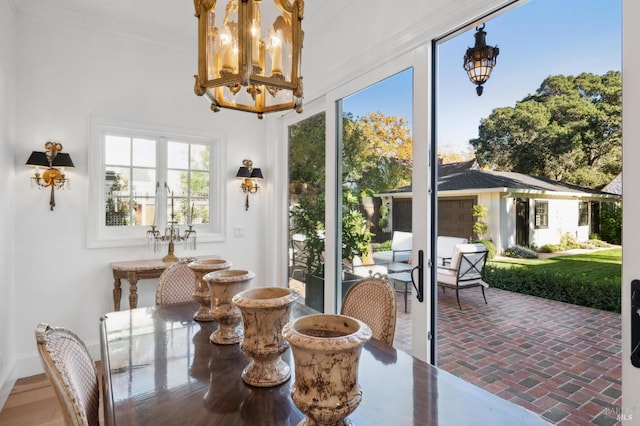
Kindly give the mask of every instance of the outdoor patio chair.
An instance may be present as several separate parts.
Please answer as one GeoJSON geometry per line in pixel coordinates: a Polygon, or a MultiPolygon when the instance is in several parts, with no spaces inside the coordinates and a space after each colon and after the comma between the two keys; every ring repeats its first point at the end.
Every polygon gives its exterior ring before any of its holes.
{"type": "Polygon", "coordinates": [[[385,278],[369,277],[360,280],[351,286],[344,297],[341,310],[341,314],[353,317],[362,321],[372,329],[372,337],[389,345],[393,345],[396,323],[396,299],[394,289],[385,278]]]}
{"type": "Polygon", "coordinates": [[[459,290],[467,288],[480,287],[486,305],[487,301],[484,289],[490,287],[484,280],[484,268],[487,258],[488,252],[486,248],[483,244],[457,244],[454,249],[449,267],[443,267],[439,266],[437,269],[437,283],[445,292],[445,288],[455,288],[457,301],[460,309],[461,307],[459,296],[459,290]]]}
{"type": "Polygon", "coordinates": [[[165,305],[193,301],[193,295],[197,289],[197,285],[195,273],[188,265],[188,261],[180,261],[164,270],[158,280],[155,296],[156,305],[165,305]]]}
{"type": "Polygon", "coordinates": [[[63,410],[66,425],[99,425],[99,410],[100,390],[96,366],[84,342],[72,331],[62,327],[52,327],[44,323],[40,323],[35,330],[37,346],[45,371],[52,385],[63,410]]]}
{"type": "Polygon", "coordinates": [[[306,272],[307,255],[305,249],[305,244],[306,236],[301,234],[294,234],[291,236],[290,263],[290,278],[293,278],[296,270],[301,271],[303,275],[302,277],[304,280],[304,275],[306,272]]]}

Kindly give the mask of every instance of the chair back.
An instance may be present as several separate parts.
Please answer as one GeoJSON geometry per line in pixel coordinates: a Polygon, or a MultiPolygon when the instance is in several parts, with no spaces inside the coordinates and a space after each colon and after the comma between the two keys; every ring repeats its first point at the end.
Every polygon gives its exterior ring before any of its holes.
{"type": "Polygon", "coordinates": [[[88,426],[99,425],[99,402],[100,396],[99,385],[96,367],[84,343],[73,331],[60,327],[53,327],[41,322],[36,329],[35,333],[38,350],[46,373],[50,380],[63,410],[66,425],[79,425],[88,426]]]}
{"type": "MultiPolygon", "coordinates": [[[[486,248],[483,244],[460,244],[455,247],[458,251],[456,259],[457,260],[458,282],[482,280],[483,278],[484,267],[486,263],[488,252],[486,248]]],[[[454,251],[454,256],[456,256],[455,249],[454,251]]]]}
{"type": "Polygon", "coordinates": [[[347,292],[343,300],[341,311],[341,315],[351,316],[364,322],[372,329],[372,337],[393,346],[396,322],[396,299],[394,289],[387,280],[382,278],[369,277],[357,281],[347,292]]]}
{"type": "Polygon", "coordinates": [[[181,261],[168,267],[160,276],[157,283],[155,297],[156,305],[165,305],[193,301],[193,295],[197,288],[196,276],[193,270],[188,266],[188,262],[181,261]]]}
{"type": "Polygon", "coordinates": [[[306,236],[301,234],[293,234],[291,237],[291,262],[290,277],[293,277],[295,270],[306,271],[307,255],[305,250],[306,244],[306,236]]]}

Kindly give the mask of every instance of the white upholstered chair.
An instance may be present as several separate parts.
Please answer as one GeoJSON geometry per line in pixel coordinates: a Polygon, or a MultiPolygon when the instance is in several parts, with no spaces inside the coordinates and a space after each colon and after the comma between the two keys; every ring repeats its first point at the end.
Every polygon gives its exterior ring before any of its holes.
{"type": "Polygon", "coordinates": [[[372,329],[372,337],[389,345],[393,345],[396,323],[396,299],[394,289],[385,278],[369,277],[357,281],[347,292],[344,298],[341,310],[341,314],[353,317],[362,321],[372,329]]]}
{"type": "Polygon", "coordinates": [[[99,405],[100,395],[99,384],[96,367],[83,341],[72,331],[62,327],[53,327],[41,322],[36,329],[35,333],[38,350],[46,373],[50,380],[63,410],[66,425],[99,425],[99,405]]]}
{"type": "Polygon", "coordinates": [[[484,268],[487,258],[488,252],[486,248],[483,244],[478,243],[476,244],[457,244],[454,249],[449,267],[443,267],[439,266],[437,269],[437,284],[442,288],[444,293],[445,288],[455,288],[457,301],[460,309],[462,309],[459,298],[459,290],[466,288],[480,287],[486,305],[487,301],[484,289],[489,287],[489,284],[484,281],[484,268]]]}

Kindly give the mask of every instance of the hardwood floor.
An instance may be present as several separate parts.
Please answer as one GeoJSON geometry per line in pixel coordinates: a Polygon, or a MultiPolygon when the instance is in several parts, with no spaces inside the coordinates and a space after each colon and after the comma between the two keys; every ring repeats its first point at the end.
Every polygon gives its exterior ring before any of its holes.
{"type": "MultiPolygon", "coordinates": [[[[55,393],[45,373],[23,378],[17,380],[4,406],[0,412],[0,426],[65,426],[62,410],[55,393]]],[[[104,423],[101,391],[99,412],[100,416],[100,424],[104,423]]],[[[100,372],[100,363],[96,362],[96,367],[100,372]]],[[[98,374],[99,381],[102,378],[98,374]]]]}
{"type": "Polygon", "coordinates": [[[64,422],[61,409],[55,393],[45,373],[39,375],[18,379],[16,382],[10,394],[4,407],[0,412],[0,426],[64,426],[64,422]]]}

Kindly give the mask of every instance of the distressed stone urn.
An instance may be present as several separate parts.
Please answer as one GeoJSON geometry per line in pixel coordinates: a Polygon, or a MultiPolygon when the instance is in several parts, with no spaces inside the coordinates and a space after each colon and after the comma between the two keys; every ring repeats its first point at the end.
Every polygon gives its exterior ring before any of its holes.
{"type": "Polygon", "coordinates": [[[291,346],[295,369],[294,382],[291,389],[292,402],[307,416],[297,426],[336,425],[353,425],[346,417],[358,407],[362,398],[362,391],[358,383],[358,367],[362,347],[372,336],[371,330],[365,323],[348,316],[328,314],[318,314],[301,317],[286,324],[283,329],[283,335],[291,346]]]}
{"type": "Polygon", "coordinates": [[[218,258],[207,259],[197,260],[188,264],[195,274],[198,285],[196,290],[193,295],[193,298],[201,305],[199,309],[193,316],[194,320],[206,322],[214,320],[211,310],[211,301],[209,289],[207,284],[203,279],[204,275],[213,271],[229,269],[233,264],[229,261],[218,258]]]}
{"type": "Polygon", "coordinates": [[[255,276],[254,272],[248,270],[234,269],[228,269],[211,272],[205,275],[203,279],[208,285],[210,293],[211,305],[211,313],[214,319],[218,323],[218,327],[210,336],[210,341],[217,344],[232,344],[239,343],[243,337],[242,319],[240,309],[232,303],[232,298],[238,293],[248,288],[250,282],[255,276]]]}
{"type": "Polygon", "coordinates": [[[269,387],[278,385],[288,380],[291,374],[289,365],[282,360],[281,355],[290,347],[282,334],[283,327],[290,319],[291,306],[297,297],[296,293],[289,288],[277,287],[264,287],[245,290],[235,295],[231,301],[241,310],[244,336],[239,347],[251,360],[248,366],[244,368],[241,377],[247,384],[258,387],[269,387]]]}

